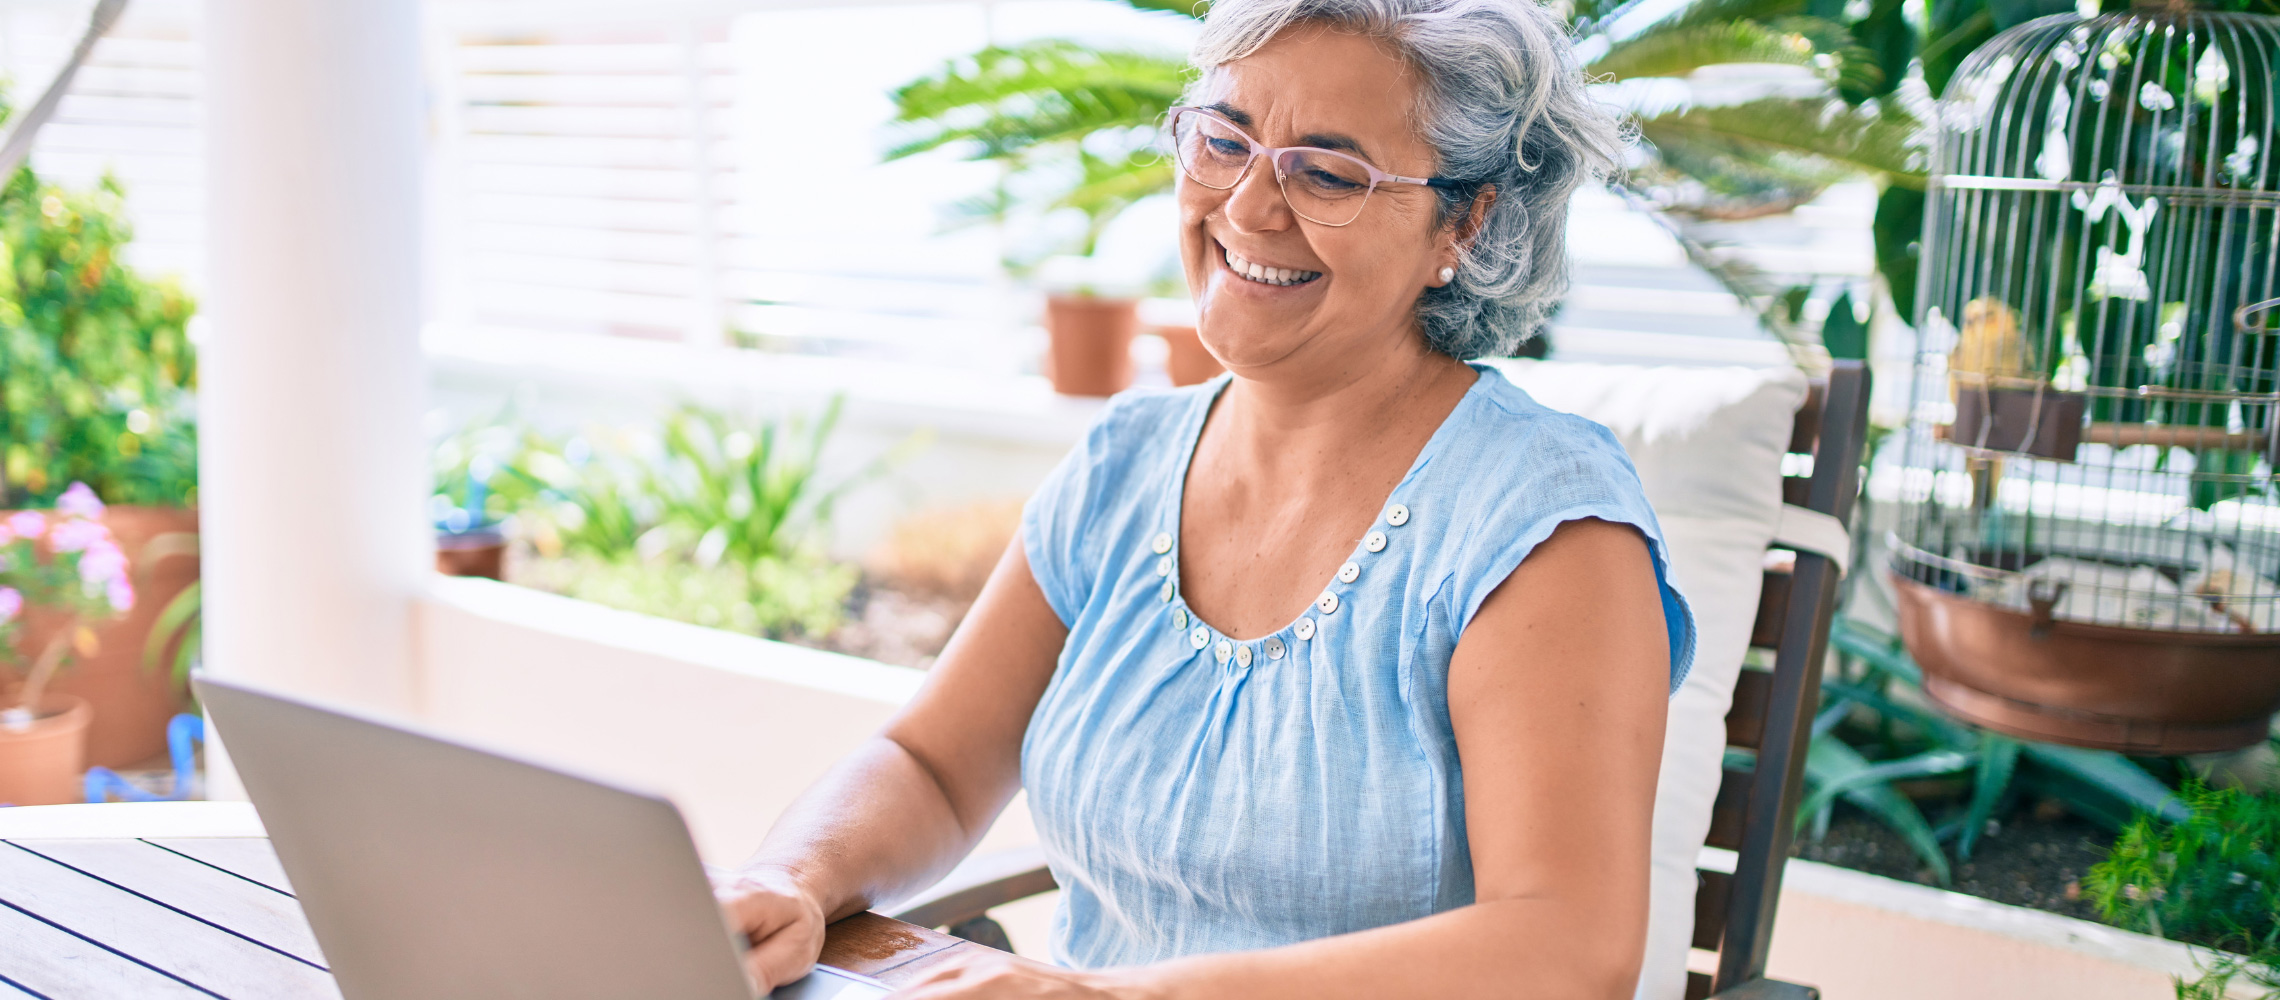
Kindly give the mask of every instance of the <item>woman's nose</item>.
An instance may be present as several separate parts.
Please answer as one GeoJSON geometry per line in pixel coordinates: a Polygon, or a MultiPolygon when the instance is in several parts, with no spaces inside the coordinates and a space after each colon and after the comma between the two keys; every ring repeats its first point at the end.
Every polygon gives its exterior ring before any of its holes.
{"type": "Polygon", "coordinates": [[[1228,196],[1225,213],[1230,224],[1241,232],[1270,232],[1289,228],[1293,217],[1272,163],[1262,157],[1254,162],[1242,180],[1228,196]]]}

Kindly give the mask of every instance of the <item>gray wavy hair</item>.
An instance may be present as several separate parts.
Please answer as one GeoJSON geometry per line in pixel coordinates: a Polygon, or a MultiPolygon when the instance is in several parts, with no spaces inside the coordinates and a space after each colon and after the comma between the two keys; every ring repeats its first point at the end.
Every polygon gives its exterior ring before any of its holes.
{"type": "Polygon", "coordinates": [[[1201,75],[1190,91],[1190,104],[1210,83],[1216,68],[1257,51],[1288,26],[1310,22],[1385,40],[1420,71],[1426,85],[1419,111],[1425,137],[1441,159],[1434,173],[1467,182],[1458,190],[1439,189],[1441,224],[1461,221],[1481,188],[1493,184],[1498,194],[1477,234],[1460,247],[1456,278],[1444,287],[1426,289],[1418,302],[1417,317],[1430,346],[1459,359],[1509,355],[1538,331],[1569,284],[1565,239],[1569,200],[1578,185],[1611,169],[1625,137],[1615,113],[1590,99],[1563,23],[1535,0],[1216,0],[1191,57],[1201,75]]]}

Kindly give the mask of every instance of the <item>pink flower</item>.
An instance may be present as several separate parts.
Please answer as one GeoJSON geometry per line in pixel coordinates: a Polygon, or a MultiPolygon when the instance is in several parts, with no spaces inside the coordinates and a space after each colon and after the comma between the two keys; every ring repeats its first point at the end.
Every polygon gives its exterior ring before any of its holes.
{"type": "Polygon", "coordinates": [[[0,520],[0,546],[5,546],[13,543],[16,539],[16,534],[10,526],[10,520],[0,520]]]}
{"type": "Polygon", "coordinates": [[[6,587],[0,587],[0,624],[4,624],[14,618],[22,609],[24,601],[21,593],[17,589],[6,587]]]}
{"type": "Polygon", "coordinates": [[[53,550],[59,553],[77,552],[101,545],[112,545],[110,531],[103,525],[93,521],[74,520],[61,522],[54,527],[49,540],[53,550]]]}
{"type": "MultiPolygon", "coordinates": [[[[106,538],[89,545],[81,555],[78,565],[78,571],[82,581],[92,584],[108,582],[126,577],[129,562],[117,545],[106,538]]],[[[61,536],[66,526],[57,528],[57,534],[61,536]]]]}
{"type": "Polygon", "coordinates": [[[89,520],[101,519],[105,511],[105,506],[92,489],[82,482],[74,481],[58,499],[55,506],[57,511],[67,517],[89,520]]]}
{"type": "Polygon", "coordinates": [[[46,531],[47,521],[38,511],[20,511],[6,519],[5,524],[18,538],[37,538],[46,531]]]}
{"type": "Polygon", "coordinates": [[[135,603],[135,591],[125,575],[121,575],[110,580],[106,586],[106,597],[113,610],[117,612],[125,612],[131,610],[135,603]]]}

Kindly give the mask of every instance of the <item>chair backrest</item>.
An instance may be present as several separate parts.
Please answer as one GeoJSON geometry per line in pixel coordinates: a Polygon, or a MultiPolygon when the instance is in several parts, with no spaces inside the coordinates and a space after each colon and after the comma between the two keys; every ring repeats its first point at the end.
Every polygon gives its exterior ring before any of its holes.
{"type": "MultiPolygon", "coordinates": [[[[1800,551],[1789,569],[1769,568],[1765,574],[1751,645],[1773,650],[1773,669],[1745,668],[1739,675],[1726,721],[1727,745],[1755,752],[1755,767],[1726,769],[1716,798],[1707,844],[1736,852],[1733,872],[1699,869],[1692,946],[1718,953],[1717,975],[1690,974],[1686,996],[1693,1000],[1764,976],[1784,866],[1788,853],[1840,574],[1828,558],[1800,551]]],[[[1838,361],[1827,378],[1814,380],[1808,400],[1798,413],[1789,451],[1812,458],[1810,475],[1785,477],[1783,500],[1851,523],[1867,426],[1868,372],[1860,361],[1838,361]]]]}

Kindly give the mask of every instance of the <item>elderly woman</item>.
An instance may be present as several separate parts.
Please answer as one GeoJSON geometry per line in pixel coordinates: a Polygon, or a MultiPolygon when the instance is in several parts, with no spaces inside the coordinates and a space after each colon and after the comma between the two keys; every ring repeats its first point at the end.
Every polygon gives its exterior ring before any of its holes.
{"type": "Polygon", "coordinates": [[[1666,702],[1691,656],[1692,621],[1665,576],[1663,541],[1628,460],[1607,430],[1541,406],[1473,357],[1507,353],[1532,332],[1565,282],[1562,248],[1568,197],[1615,149],[1617,125],[1587,99],[1558,21],[1530,0],[1218,0],[1195,51],[1200,78],[1166,125],[1179,170],[1180,241],[1205,343],[1231,374],[1202,387],[1119,396],[1027,506],[1020,533],[914,701],[782,817],[753,861],[719,891],[752,943],[747,964],[763,986],[802,976],[817,957],[827,922],[926,887],[968,852],[1017,790],[1025,790],[1062,897],[1053,926],[1054,966],[998,955],[941,970],[909,996],[1138,997],[1630,996],[1640,966],[1647,916],[1650,827],[1666,702]]]}

